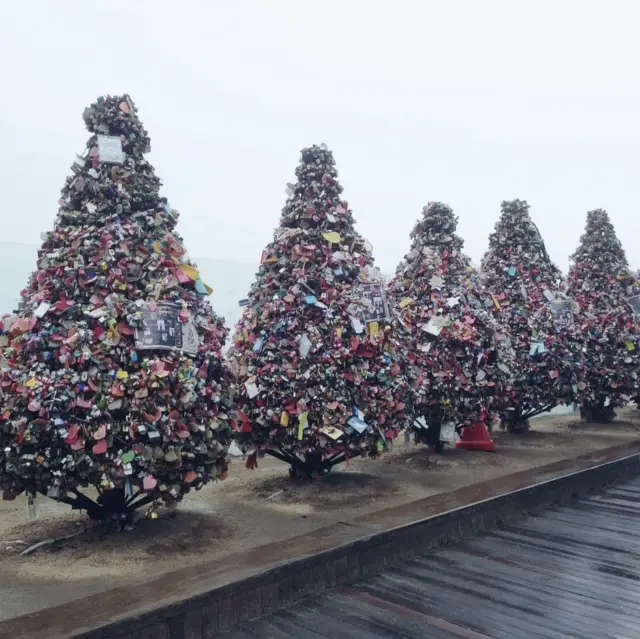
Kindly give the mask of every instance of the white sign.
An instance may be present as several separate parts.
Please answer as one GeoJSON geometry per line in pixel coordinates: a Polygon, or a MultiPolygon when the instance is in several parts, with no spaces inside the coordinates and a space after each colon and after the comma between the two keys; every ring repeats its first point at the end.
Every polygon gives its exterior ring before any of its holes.
{"type": "Polygon", "coordinates": [[[359,282],[354,288],[356,300],[361,309],[362,316],[361,317],[365,324],[381,321],[390,321],[390,316],[389,309],[384,288],[381,282],[359,282]]]}
{"type": "Polygon", "coordinates": [[[109,164],[124,164],[125,155],[122,149],[122,143],[119,136],[110,136],[98,135],[98,146],[100,161],[109,164]]]}
{"type": "Polygon", "coordinates": [[[179,316],[180,308],[176,304],[165,302],[158,302],[150,304],[146,304],[141,308],[143,315],[143,326],[135,329],[135,341],[137,350],[159,350],[182,351],[191,356],[197,355],[199,347],[199,335],[196,327],[193,322],[182,323],[179,316]]]}
{"type": "Polygon", "coordinates": [[[573,311],[573,305],[571,299],[557,299],[549,304],[554,321],[557,327],[562,329],[566,329],[572,326],[574,322],[573,311]]]}
{"type": "Polygon", "coordinates": [[[455,423],[451,422],[441,424],[440,433],[440,441],[452,444],[455,443],[456,436],[455,423]]]}

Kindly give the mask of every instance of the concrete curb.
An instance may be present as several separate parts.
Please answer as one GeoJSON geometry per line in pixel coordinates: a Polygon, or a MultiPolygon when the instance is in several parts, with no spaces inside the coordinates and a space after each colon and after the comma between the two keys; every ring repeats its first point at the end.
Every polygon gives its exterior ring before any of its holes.
{"type": "MultiPolygon", "coordinates": [[[[640,474],[640,453],[635,453],[601,463],[594,459],[591,466],[527,486],[388,529],[374,532],[365,526],[341,524],[347,528],[346,541],[320,551],[290,559],[240,579],[211,588],[204,588],[190,596],[172,600],[152,598],[134,610],[121,610],[109,619],[92,619],[89,611],[99,609],[102,594],[0,623],[0,636],[21,639],[210,639],[237,624],[281,609],[307,596],[375,574],[395,562],[425,553],[437,547],[494,527],[534,509],[570,501],[640,474]]],[[[172,579],[170,573],[160,579],[172,579]]]]}

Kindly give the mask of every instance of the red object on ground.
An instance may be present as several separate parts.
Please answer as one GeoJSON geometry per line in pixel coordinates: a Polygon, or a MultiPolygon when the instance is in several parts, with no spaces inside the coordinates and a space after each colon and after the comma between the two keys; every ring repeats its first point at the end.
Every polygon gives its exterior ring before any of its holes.
{"type": "Polygon", "coordinates": [[[490,438],[488,430],[484,422],[479,422],[470,427],[465,427],[462,431],[460,441],[456,443],[456,448],[479,451],[491,452],[495,452],[495,442],[490,438]]]}

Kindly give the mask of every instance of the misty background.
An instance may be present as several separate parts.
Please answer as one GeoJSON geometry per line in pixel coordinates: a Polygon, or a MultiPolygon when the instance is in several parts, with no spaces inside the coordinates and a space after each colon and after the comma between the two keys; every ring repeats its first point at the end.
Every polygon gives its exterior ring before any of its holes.
{"type": "Polygon", "coordinates": [[[302,147],[324,141],[334,152],[345,198],[353,210],[359,231],[373,244],[376,263],[383,273],[392,273],[409,246],[409,233],[427,200],[444,200],[457,213],[466,253],[478,264],[504,199],[526,198],[552,258],[566,272],[590,208],[607,209],[634,269],[640,267],[640,152],[640,85],[637,80],[640,41],[636,35],[638,6],[631,0],[541,0],[532,4],[505,0],[421,0],[326,0],[320,5],[291,0],[184,0],[180,5],[166,0],[111,0],[107,2],[29,0],[4,6],[0,30],[3,88],[0,106],[0,182],[2,201],[0,244],[0,314],[12,311],[34,265],[41,232],[52,229],[60,190],[76,153],[83,151],[88,134],[82,120],[82,110],[101,94],[130,92],[153,142],[149,158],[165,185],[162,192],[180,213],[178,230],[207,283],[213,287],[212,305],[233,328],[262,251],[273,235],[302,147]]]}

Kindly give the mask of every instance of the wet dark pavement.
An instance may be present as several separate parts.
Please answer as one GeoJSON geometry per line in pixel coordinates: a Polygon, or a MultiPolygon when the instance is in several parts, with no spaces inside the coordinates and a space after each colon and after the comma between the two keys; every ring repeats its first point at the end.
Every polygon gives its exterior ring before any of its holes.
{"type": "Polygon", "coordinates": [[[640,639],[640,477],[595,496],[566,506],[549,509],[470,540],[447,547],[387,570],[366,582],[307,599],[293,607],[243,625],[221,636],[225,639],[342,639],[404,638],[523,639],[549,638],[566,639],[640,639]]]}

